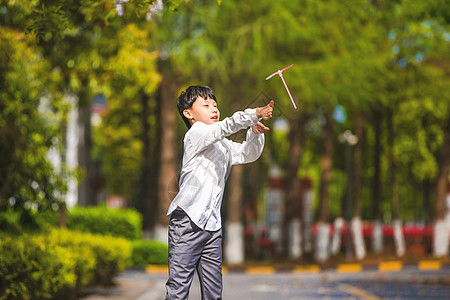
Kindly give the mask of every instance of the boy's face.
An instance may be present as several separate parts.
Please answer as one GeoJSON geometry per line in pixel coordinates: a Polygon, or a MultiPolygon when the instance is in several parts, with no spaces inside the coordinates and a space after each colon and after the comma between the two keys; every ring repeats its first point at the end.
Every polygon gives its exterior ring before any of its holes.
{"type": "Polygon", "coordinates": [[[199,96],[195,101],[192,106],[192,107],[183,111],[184,116],[190,121],[191,125],[196,122],[199,121],[208,125],[214,124],[214,123],[219,121],[220,117],[220,112],[214,99],[209,98],[205,99],[199,96]]]}

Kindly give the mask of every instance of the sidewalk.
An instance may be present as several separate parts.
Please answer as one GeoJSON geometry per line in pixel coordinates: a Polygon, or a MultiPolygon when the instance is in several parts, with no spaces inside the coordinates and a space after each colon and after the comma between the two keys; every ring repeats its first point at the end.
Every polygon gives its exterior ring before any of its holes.
{"type": "Polygon", "coordinates": [[[128,269],[115,278],[116,286],[107,287],[91,288],[86,291],[86,295],[80,299],[85,300],[146,300],[159,299],[161,295],[165,295],[165,283],[167,279],[167,275],[163,274],[157,275],[151,275],[144,270],[132,269],[128,269]]]}
{"type": "MultiPolygon", "coordinates": [[[[376,265],[370,264],[364,264],[342,263],[332,267],[321,268],[317,265],[282,267],[264,266],[254,266],[243,268],[224,268],[224,276],[236,274],[244,274],[248,276],[275,276],[278,274],[298,274],[298,276],[308,276],[308,274],[315,276],[339,276],[339,274],[353,274],[361,272],[377,272],[377,278],[380,280],[406,282],[413,284],[421,284],[450,285],[450,264],[445,263],[435,260],[424,260],[414,264],[405,264],[400,261],[389,261],[381,262],[376,265]]],[[[126,270],[116,277],[116,285],[111,287],[99,288],[92,288],[86,291],[86,296],[81,300],[145,300],[162,299],[161,295],[165,295],[165,283],[167,279],[167,268],[163,266],[149,266],[145,269],[130,269],[126,270]]],[[[194,278],[194,285],[196,280],[196,275],[194,278]]]]}

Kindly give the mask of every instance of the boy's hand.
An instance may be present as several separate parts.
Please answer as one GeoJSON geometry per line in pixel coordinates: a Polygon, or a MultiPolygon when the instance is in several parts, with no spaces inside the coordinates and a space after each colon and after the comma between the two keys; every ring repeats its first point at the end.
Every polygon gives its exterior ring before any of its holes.
{"type": "Polygon", "coordinates": [[[272,114],[274,102],[272,99],[269,104],[263,107],[256,108],[256,116],[265,120],[272,118],[272,114]]]}
{"type": "Polygon", "coordinates": [[[252,127],[253,132],[258,134],[265,133],[265,132],[270,130],[271,129],[267,127],[263,124],[259,122],[255,123],[252,127]]]}

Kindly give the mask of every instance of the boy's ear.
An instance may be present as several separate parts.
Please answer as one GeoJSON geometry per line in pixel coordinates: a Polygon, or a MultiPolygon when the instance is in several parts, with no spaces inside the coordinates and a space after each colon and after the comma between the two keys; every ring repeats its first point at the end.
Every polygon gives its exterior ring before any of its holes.
{"type": "Polygon", "coordinates": [[[188,109],[187,109],[183,111],[183,115],[189,120],[192,120],[193,118],[193,117],[188,109]]]}

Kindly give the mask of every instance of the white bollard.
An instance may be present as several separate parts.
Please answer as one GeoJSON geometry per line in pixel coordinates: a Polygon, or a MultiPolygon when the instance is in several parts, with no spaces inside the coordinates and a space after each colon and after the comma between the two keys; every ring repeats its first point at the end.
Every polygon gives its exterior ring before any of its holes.
{"type": "Polygon", "coordinates": [[[316,240],[316,246],[315,259],[320,262],[323,262],[329,259],[329,239],[330,225],[325,223],[318,223],[318,228],[316,240]]]}
{"type": "Polygon", "coordinates": [[[292,219],[289,223],[289,233],[288,231],[289,237],[288,243],[289,245],[289,255],[291,259],[296,259],[300,258],[302,254],[301,243],[301,223],[299,219],[295,218],[296,219],[292,219]]]}
{"type": "Polygon", "coordinates": [[[382,224],[381,220],[375,220],[373,223],[373,234],[372,239],[373,245],[373,250],[375,253],[379,253],[383,251],[383,237],[382,224]]]}
{"type": "Polygon", "coordinates": [[[397,219],[393,221],[394,231],[394,239],[396,250],[396,252],[397,256],[402,257],[405,253],[405,242],[402,227],[402,221],[398,219],[397,219]]]}
{"type": "Polygon", "coordinates": [[[362,233],[362,223],[360,217],[355,217],[352,219],[351,226],[354,243],[355,253],[356,258],[359,260],[363,259],[366,256],[366,252],[365,245],[362,233]]]}
{"type": "Polygon", "coordinates": [[[339,252],[341,245],[341,231],[344,224],[344,219],[341,217],[339,217],[335,219],[334,224],[334,231],[332,241],[331,250],[331,254],[333,255],[337,255],[339,252]]]}
{"type": "Polygon", "coordinates": [[[228,223],[226,226],[225,250],[225,257],[228,264],[240,264],[244,262],[244,251],[243,230],[243,226],[239,223],[228,223]]]}
{"type": "Polygon", "coordinates": [[[447,225],[445,221],[446,220],[439,220],[435,223],[434,228],[434,229],[433,252],[435,257],[443,257],[448,255],[449,247],[449,233],[447,225]]]}

